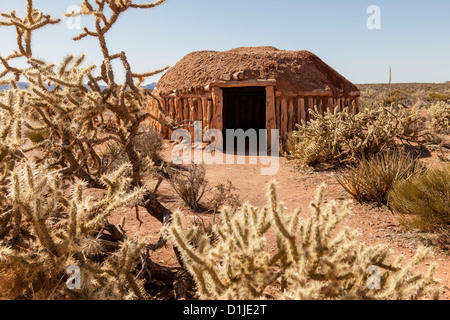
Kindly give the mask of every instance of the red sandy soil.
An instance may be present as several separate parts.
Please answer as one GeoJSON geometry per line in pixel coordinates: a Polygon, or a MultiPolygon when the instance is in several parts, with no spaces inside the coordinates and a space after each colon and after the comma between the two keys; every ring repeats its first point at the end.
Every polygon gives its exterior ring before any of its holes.
{"type": "MultiPolygon", "coordinates": [[[[315,172],[311,170],[300,170],[282,156],[279,171],[275,176],[264,176],[260,174],[261,165],[243,164],[206,165],[206,172],[209,185],[213,186],[231,180],[240,198],[258,207],[266,206],[266,197],[267,183],[274,179],[278,183],[279,198],[285,205],[287,212],[292,212],[296,208],[300,208],[304,212],[310,212],[309,205],[314,198],[318,187],[323,183],[327,184],[326,193],[326,199],[347,200],[349,196],[336,181],[332,171],[315,172]]],[[[420,244],[420,233],[407,231],[401,226],[396,217],[386,208],[354,203],[352,213],[343,224],[359,232],[359,240],[369,245],[383,244],[389,246],[397,254],[404,254],[405,262],[413,257],[416,249],[420,244]]],[[[128,235],[151,236],[156,243],[159,237],[160,223],[141,209],[140,217],[144,224],[139,228],[139,222],[135,219],[135,210],[123,209],[116,212],[109,221],[118,225],[123,215],[126,219],[125,229],[128,235]]],[[[436,276],[440,281],[440,299],[450,300],[450,255],[447,251],[435,250],[434,256],[419,267],[422,272],[426,271],[431,264],[437,264],[436,276]]],[[[191,220],[197,215],[210,222],[213,214],[197,214],[186,208],[166,181],[160,186],[158,193],[160,202],[171,210],[180,209],[191,220]]],[[[172,246],[168,246],[153,253],[152,260],[165,266],[176,267],[178,263],[173,253],[172,246]]],[[[268,246],[269,250],[276,247],[275,239],[268,239],[268,246]]],[[[432,165],[439,162],[434,155],[425,161],[432,165]]],[[[166,160],[170,160],[170,144],[163,155],[166,160]]],[[[152,182],[148,182],[151,191],[152,182]]]]}

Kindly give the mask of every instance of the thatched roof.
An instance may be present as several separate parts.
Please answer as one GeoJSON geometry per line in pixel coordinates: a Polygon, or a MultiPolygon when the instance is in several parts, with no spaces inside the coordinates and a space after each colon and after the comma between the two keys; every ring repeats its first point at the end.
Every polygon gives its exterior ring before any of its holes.
{"type": "Polygon", "coordinates": [[[238,72],[243,72],[243,80],[252,79],[277,79],[277,89],[281,91],[292,92],[304,91],[309,92],[316,90],[338,92],[343,89],[344,93],[358,91],[357,87],[347,80],[310,51],[285,51],[270,47],[245,47],[222,52],[212,51],[204,51],[194,52],[187,55],[163,75],[156,88],[160,94],[164,95],[177,90],[183,92],[200,90],[213,81],[222,80],[224,75],[232,75],[238,72]]]}

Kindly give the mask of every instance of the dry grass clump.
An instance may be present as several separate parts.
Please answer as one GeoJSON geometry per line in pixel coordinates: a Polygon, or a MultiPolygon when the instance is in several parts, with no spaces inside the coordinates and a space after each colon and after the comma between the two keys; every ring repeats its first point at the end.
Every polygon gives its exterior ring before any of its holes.
{"type": "Polygon", "coordinates": [[[392,152],[388,151],[362,159],[350,168],[341,171],[336,175],[336,179],[344,189],[356,200],[362,202],[376,202],[379,204],[386,204],[388,193],[396,182],[410,178],[414,174],[420,172],[423,168],[418,161],[412,158],[403,151],[392,152]]]}
{"type": "Polygon", "coordinates": [[[301,165],[315,166],[321,164],[328,164],[335,165],[345,163],[354,163],[363,157],[382,152],[394,146],[396,141],[407,142],[416,141],[420,134],[420,118],[416,109],[395,108],[391,107],[368,108],[355,115],[346,108],[339,112],[337,108],[333,112],[327,111],[322,115],[315,109],[311,111],[313,118],[307,122],[303,122],[297,126],[297,130],[290,133],[286,146],[287,156],[301,165]]]}
{"type": "Polygon", "coordinates": [[[209,235],[204,235],[193,244],[193,239],[198,233],[195,227],[185,231],[183,226],[180,211],[175,214],[172,222],[163,231],[179,250],[186,266],[194,278],[200,295],[202,299],[228,299],[249,300],[266,298],[265,291],[270,286],[277,286],[280,290],[280,299],[419,299],[433,293],[436,298],[439,292],[433,287],[436,283],[433,277],[434,267],[430,268],[427,274],[421,274],[414,270],[427,256],[430,250],[420,249],[410,263],[402,265],[402,257],[393,258],[389,249],[384,246],[369,247],[358,243],[355,232],[347,229],[336,234],[336,229],[350,212],[349,202],[339,205],[335,201],[324,202],[324,187],[320,188],[316,199],[312,204],[313,213],[311,218],[303,220],[299,209],[292,214],[285,213],[283,204],[279,202],[274,183],[270,183],[267,197],[269,202],[265,208],[260,209],[244,204],[239,211],[233,214],[228,208],[223,208],[221,214],[222,222],[214,226],[213,232],[218,238],[213,244],[209,235]],[[274,232],[277,239],[277,247],[275,251],[266,248],[266,234],[274,232]],[[378,281],[373,281],[373,270],[380,270],[378,281]]]}
{"type": "Polygon", "coordinates": [[[450,165],[445,165],[443,169],[433,168],[428,169],[422,174],[416,175],[410,179],[397,182],[389,193],[388,200],[389,204],[393,210],[401,215],[400,219],[406,227],[419,229],[425,231],[434,231],[448,228],[450,224],[450,165]]]}
{"type": "Polygon", "coordinates": [[[210,210],[215,213],[219,211],[221,207],[226,206],[230,208],[233,211],[237,210],[242,204],[239,196],[236,192],[236,188],[234,186],[231,181],[227,180],[227,183],[219,183],[211,190],[212,196],[211,200],[207,201],[209,202],[210,210]]]}
{"type": "Polygon", "coordinates": [[[187,166],[186,170],[182,170],[171,168],[168,169],[169,177],[169,182],[174,190],[183,201],[187,205],[194,211],[199,211],[201,208],[200,201],[207,190],[208,181],[206,177],[205,165],[191,164],[187,166]]]}

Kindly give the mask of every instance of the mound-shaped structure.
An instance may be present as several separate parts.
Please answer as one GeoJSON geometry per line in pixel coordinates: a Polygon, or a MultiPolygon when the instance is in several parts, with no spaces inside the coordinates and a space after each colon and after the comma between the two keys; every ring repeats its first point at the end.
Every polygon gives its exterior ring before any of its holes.
{"type": "MultiPolygon", "coordinates": [[[[280,129],[281,138],[294,128],[295,124],[303,120],[307,121],[309,117],[309,110],[315,106],[322,112],[326,109],[353,107],[356,113],[359,107],[359,89],[310,51],[285,51],[270,47],[250,47],[248,48],[238,48],[223,52],[211,51],[201,51],[188,54],[162,76],[154,91],[160,97],[166,112],[176,120],[193,120],[202,121],[203,128],[212,128],[224,131],[228,129],[280,129]]],[[[155,121],[152,126],[167,137],[171,134],[155,121]]],[[[148,111],[158,113],[155,102],[150,101],[148,111]]]]}
{"type": "Polygon", "coordinates": [[[201,51],[188,54],[166,73],[157,84],[157,88],[163,95],[178,90],[186,92],[196,90],[200,90],[212,82],[225,79],[229,80],[237,73],[242,72],[240,80],[253,79],[275,79],[277,83],[277,89],[291,92],[320,90],[327,91],[338,91],[342,89],[345,93],[358,91],[357,87],[347,80],[310,51],[286,51],[277,49],[273,47],[255,47],[253,48],[238,48],[223,52],[211,51],[201,51]]]}

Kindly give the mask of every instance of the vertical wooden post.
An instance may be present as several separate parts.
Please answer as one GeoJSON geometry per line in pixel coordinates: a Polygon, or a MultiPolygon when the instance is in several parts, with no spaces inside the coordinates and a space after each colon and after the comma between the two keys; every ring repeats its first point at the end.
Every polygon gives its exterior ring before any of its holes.
{"type": "Polygon", "coordinates": [[[359,113],[360,109],[360,97],[356,97],[354,101],[355,101],[356,114],[357,113],[359,113]]]}
{"type": "Polygon", "coordinates": [[[332,113],[334,112],[334,108],[335,108],[333,105],[333,98],[331,97],[329,97],[327,103],[327,109],[332,113]]]}
{"type": "MultiPolygon", "coordinates": [[[[168,131],[169,131],[167,127],[162,125],[161,124],[162,134],[164,138],[167,138],[168,136],[168,131]]],[[[164,99],[163,108],[167,115],[169,107],[168,104],[168,99],[164,99]]]]}
{"type": "Polygon", "coordinates": [[[202,98],[202,122],[203,130],[207,129],[208,125],[208,102],[207,98],[202,98]]]}
{"type": "Polygon", "coordinates": [[[288,124],[288,103],[286,98],[282,98],[281,105],[281,112],[280,133],[280,137],[285,138],[286,132],[287,134],[288,124]]]}
{"type": "Polygon", "coordinates": [[[213,112],[212,127],[221,131],[223,131],[223,90],[219,87],[213,87],[212,90],[213,108],[213,112]]]}
{"type": "Polygon", "coordinates": [[[306,122],[305,102],[304,97],[300,97],[298,103],[298,107],[299,111],[298,116],[298,123],[300,124],[302,120],[306,122]]]}
{"type": "Polygon", "coordinates": [[[308,97],[308,102],[307,117],[308,121],[311,117],[310,110],[313,109],[314,109],[314,98],[312,97],[308,97]]]}
{"type": "Polygon", "coordinates": [[[190,108],[189,104],[188,99],[183,99],[183,117],[184,119],[182,120],[189,120],[190,108]]]}
{"type": "Polygon", "coordinates": [[[324,111],[321,97],[317,97],[316,99],[315,97],[315,102],[317,106],[317,111],[318,109],[319,114],[323,115],[324,111]]]}
{"type": "Polygon", "coordinates": [[[288,124],[287,133],[291,132],[293,128],[294,122],[294,98],[290,98],[289,100],[288,115],[288,124]]]}
{"type": "Polygon", "coordinates": [[[203,118],[203,114],[202,99],[200,98],[198,99],[196,99],[195,107],[196,111],[196,115],[195,120],[201,123],[200,127],[197,127],[196,133],[195,140],[196,141],[202,142],[203,138],[202,137],[202,131],[200,131],[202,124],[203,118]]]}
{"type": "MultiPolygon", "coordinates": [[[[168,113],[170,118],[174,120],[175,120],[175,104],[174,99],[169,99],[169,113],[168,113]]],[[[168,129],[167,132],[167,137],[165,137],[169,139],[171,138],[172,130],[168,129]]]]}
{"type": "Polygon", "coordinates": [[[271,145],[271,131],[272,129],[276,129],[276,117],[275,96],[275,90],[274,86],[267,86],[266,89],[266,120],[267,140],[267,144],[269,149],[271,145]]]}
{"type": "Polygon", "coordinates": [[[183,119],[183,110],[181,98],[176,98],[175,101],[176,118],[175,121],[178,122],[182,121],[183,119]]]}
{"type": "Polygon", "coordinates": [[[275,104],[276,122],[276,128],[280,130],[281,126],[281,99],[279,98],[275,98],[275,104]]]}
{"type": "MultiPolygon", "coordinates": [[[[189,120],[190,120],[192,125],[195,124],[192,122],[196,121],[196,105],[195,101],[191,98],[189,98],[189,107],[190,111],[189,120]]],[[[194,140],[194,129],[192,126],[190,129],[190,133],[192,141],[194,140]]]]}
{"type": "Polygon", "coordinates": [[[207,123],[208,129],[210,129],[212,128],[212,124],[213,106],[213,102],[210,100],[208,100],[207,103],[207,123]]]}

